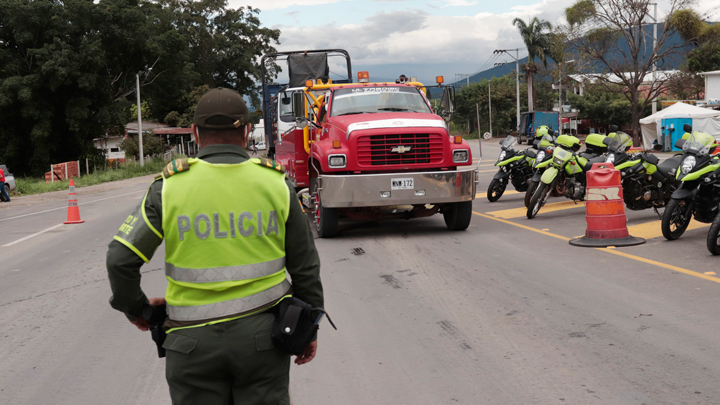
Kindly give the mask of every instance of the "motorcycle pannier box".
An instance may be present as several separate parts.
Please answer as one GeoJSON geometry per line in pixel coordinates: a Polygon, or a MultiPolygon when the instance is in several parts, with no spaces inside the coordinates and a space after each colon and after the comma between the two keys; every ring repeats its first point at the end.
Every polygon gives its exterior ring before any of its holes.
{"type": "Polygon", "coordinates": [[[603,144],[604,135],[596,134],[591,134],[586,137],[585,144],[586,142],[586,148],[589,153],[598,154],[598,155],[607,152],[607,145],[603,144]]]}
{"type": "Polygon", "coordinates": [[[580,143],[579,139],[573,136],[567,135],[561,135],[557,138],[556,143],[563,146],[564,146],[568,148],[573,148],[574,145],[579,145],[580,143]]]}

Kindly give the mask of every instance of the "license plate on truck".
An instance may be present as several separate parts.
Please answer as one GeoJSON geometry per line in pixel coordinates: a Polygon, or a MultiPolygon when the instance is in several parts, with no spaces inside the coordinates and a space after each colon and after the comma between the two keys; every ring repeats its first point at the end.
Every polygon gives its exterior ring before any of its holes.
{"type": "Polygon", "coordinates": [[[414,179],[412,178],[392,178],[391,181],[391,190],[399,190],[414,189],[414,179]]]}

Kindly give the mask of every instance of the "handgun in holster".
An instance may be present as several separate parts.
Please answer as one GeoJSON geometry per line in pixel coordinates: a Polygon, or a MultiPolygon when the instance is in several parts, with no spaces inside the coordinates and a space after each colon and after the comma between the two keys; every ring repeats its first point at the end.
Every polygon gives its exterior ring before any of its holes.
{"type": "Polygon", "coordinates": [[[166,337],[166,333],[163,327],[164,322],[167,318],[166,305],[152,306],[152,312],[150,318],[148,319],[149,327],[153,341],[156,343],[159,358],[164,358],[166,354],[165,350],[163,346],[166,337]]]}

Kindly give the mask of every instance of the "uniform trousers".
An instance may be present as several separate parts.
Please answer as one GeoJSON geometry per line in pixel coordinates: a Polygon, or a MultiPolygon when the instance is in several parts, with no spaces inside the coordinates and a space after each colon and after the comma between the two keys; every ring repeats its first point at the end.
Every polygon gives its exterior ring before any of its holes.
{"type": "Polygon", "coordinates": [[[206,326],[177,330],[169,333],[163,346],[166,350],[166,375],[173,405],[226,405],[230,403],[246,405],[266,404],[279,405],[290,405],[289,382],[290,356],[275,348],[271,340],[271,330],[275,317],[269,313],[261,313],[256,315],[206,326]]]}

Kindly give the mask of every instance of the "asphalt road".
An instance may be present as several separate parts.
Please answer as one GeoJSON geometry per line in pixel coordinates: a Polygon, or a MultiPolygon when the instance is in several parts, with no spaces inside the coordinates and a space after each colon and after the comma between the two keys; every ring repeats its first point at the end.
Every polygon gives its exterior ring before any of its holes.
{"type": "MultiPolygon", "coordinates": [[[[660,234],[658,217],[652,211],[628,212],[631,234],[648,238],[646,245],[613,249],[589,249],[569,246],[568,239],[585,233],[584,208],[560,198],[553,199],[532,221],[525,218],[522,193],[508,193],[495,203],[488,203],[485,194],[499,149],[495,143],[483,143],[485,160],[480,163],[481,178],[471,226],[466,232],[447,232],[441,216],[405,221],[343,223],[338,238],[316,240],[321,256],[326,305],[339,330],[322,325],[317,359],[307,365],[292,368],[292,394],[295,404],[720,404],[720,359],[716,337],[720,332],[717,315],[720,280],[715,274],[720,258],[710,256],[705,247],[706,224],[698,224],[678,241],[668,242],[660,234]]],[[[65,220],[65,202],[0,209],[0,404],[170,404],[164,379],[164,360],[157,359],[149,334],[139,332],[107,304],[110,293],[104,266],[106,247],[119,225],[138,202],[146,186],[133,186],[80,197],[83,224],[55,226],[65,220]]],[[[143,268],[143,287],[150,297],[163,295],[162,246],[152,261],[143,268]]]]}

